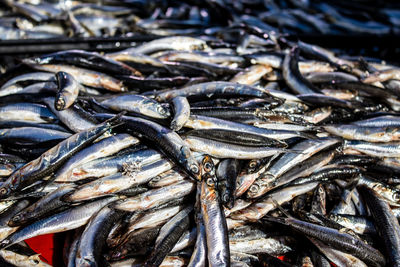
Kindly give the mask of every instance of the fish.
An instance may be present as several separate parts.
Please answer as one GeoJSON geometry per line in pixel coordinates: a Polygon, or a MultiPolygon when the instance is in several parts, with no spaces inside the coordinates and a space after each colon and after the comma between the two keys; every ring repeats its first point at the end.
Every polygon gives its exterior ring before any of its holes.
{"type": "Polygon", "coordinates": [[[380,45],[372,52],[367,49],[350,51],[331,42],[331,49],[292,39],[291,35],[327,34],[332,35],[397,33],[400,28],[397,7],[386,3],[358,2],[351,5],[305,1],[206,1],[200,4],[165,1],[159,5],[146,1],[105,1],[101,3],[26,1],[3,0],[4,5],[0,7],[0,39],[19,38],[4,42],[0,48],[6,56],[0,63],[0,245],[1,265],[44,265],[23,240],[40,235],[55,233],[65,247],[54,246],[54,265],[79,266],[331,266],[381,266],[397,264],[397,241],[400,193],[398,142],[400,91],[395,57],[383,52],[380,45]],[[59,39],[33,40],[21,41],[27,38],[55,38],[59,39]]]}
{"type": "Polygon", "coordinates": [[[58,91],[55,100],[55,107],[58,111],[66,109],[70,107],[76,100],[80,91],[82,86],[77,82],[73,76],[65,72],[57,72],[55,75],[57,81],[58,87],[58,91]]]}
{"type": "Polygon", "coordinates": [[[207,253],[208,261],[211,266],[230,266],[230,252],[226,221],[219,198],[218,193],[216,189],[215,168],[209,156],[205,156],[202,161],[202,175],[200,199],[200,205],[205,229],[207,248],[207,253]]]}

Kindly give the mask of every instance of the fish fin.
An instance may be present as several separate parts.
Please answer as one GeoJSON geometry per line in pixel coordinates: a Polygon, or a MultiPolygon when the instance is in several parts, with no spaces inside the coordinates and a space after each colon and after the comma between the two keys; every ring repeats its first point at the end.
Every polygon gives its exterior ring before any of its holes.
{"type": "Polygon", "coordinates": [[[300,137],[304,138],[305,139],[309,139],[313,140],[316,139],[314,140],[318,139],[318,137],[314,135],[309,133],[301,132],[296,131],[296,134],[300,137]]]}
{"type": "Polygon", "coordinates": [[[105,121],[104,123],[106,123],[110,128],[114,128],[119,126],[125,123],[125,122],[121,120],[122,116],[123,116],[128,112],[126,111],[122,111],[113,117],[105,121]]]}
{"type": "Polygon", "coordinates": [[[283,208],[275,199],[271,198],[271,199],[274,204],[275,208],[277,208],[288,218],[293,218],[293,216],[291,215],[285,210],[283,208]]]}
{"type": "Polygon", "coordinates": [[[285,225],[287,225],[285,218],[280,217],[276,217],[268,215],[267,215],[263,217],[262,220],[263,221],[277,223],[285,225]]]}

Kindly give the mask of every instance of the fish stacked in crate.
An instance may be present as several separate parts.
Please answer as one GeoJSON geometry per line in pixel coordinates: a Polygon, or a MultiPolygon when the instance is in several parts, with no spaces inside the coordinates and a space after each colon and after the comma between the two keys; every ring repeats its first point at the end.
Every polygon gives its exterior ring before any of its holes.
{"type": "Polygon", "coordinates": [[[399,264],[400,170],[400,112],[400,69],[373,59],[350,60],[317,46],[301,42],[295,43],[268,35],[265,43],[250,42],[245,46],[236,46],[223,39],[218,43],[208,39],[179,36],[160,38],[119,52],[103,54],[78,50],[60,52],[24,59],[20,65],[2,75],[0,94],[0,138],[1,150],[0,221],[1,227],[0,258],[17,266],[47,266],[27,248],[23,240],[43,234],[66,232],[65,266],[300,266],[329,266],[330,262],[340,266],[394,266],[399,264]]]}

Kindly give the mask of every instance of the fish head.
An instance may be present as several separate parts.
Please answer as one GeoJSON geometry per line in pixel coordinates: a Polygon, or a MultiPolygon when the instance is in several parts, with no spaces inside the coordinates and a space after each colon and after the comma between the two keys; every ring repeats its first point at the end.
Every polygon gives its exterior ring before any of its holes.
{"type": "Polygon", "coordinates": [[[0,186],[0,199],[4,199],[8,197],[11,193],[12,189],[11,191],[11,186],[7,184],[4,184],[0,186]]]}
{"type": "Polygon", "coordinates": [[[180,150],[181,153],[179,162],[184,165],[186,171],[188,171],[190,175],[196,179],[196,180],[200,180],[200,174],[201,176],[200,167],[198,163],[194,158],[188,146],[182,146],[180,150]]]}

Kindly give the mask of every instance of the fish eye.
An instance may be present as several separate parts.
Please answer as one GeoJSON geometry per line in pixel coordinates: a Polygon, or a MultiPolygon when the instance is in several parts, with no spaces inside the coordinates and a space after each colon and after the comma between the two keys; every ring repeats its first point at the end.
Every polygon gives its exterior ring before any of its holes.
{"type": "Polygon", "coordinates": [[[251,168],[255,168],[257,164],[256,161],[250,161],[249,166],[251,168]]]}
{"type": "Polygon", "coordinates": [[[4,195],[7,194],[7,189],[5,188],[1,188],[0,191],[0,195],[4,195]]]}
{"type": "Polygon", "coordinates": [[[190,171],[195,174],[198,174],[199,172],[199,168],[196,164],[192,164],[190,167],[190,171]]]}
{"type": "Polygon", "coordinates": [[[151,181],[153,182],[157,182],[161,180],[161,177],[159,176],[154,177],[151,181]]]}
{"type": "Polygon", "coordinates": [[[58,110],[62,110],[65,106],[65,102],[63,98],[59,98],[56,102],[55,104],[55,108],[58,110]]]}
{"type": "Polygon", "coordinates": [[[214,186],[214,180],[210,177],[211,178],[207,178],[206,183],[208,186],[214,186]]]}
{"type": "Polygon", "coordinates": [[[250,186],[249,191],[249,192],[253,193],[257,193],[259,190],[259,186],[256,184],[254,184],[250,186]]]}
{"type": "Polygon", "coordinates": [[[17,222],[21,220],[21,215],[18,215],[18,214],[14,216],[11,220],[15,222],[17,222]]]}
{"type": "Polygon", "coordinates": [[[397,202],[400,200],[400,194],[398,193],[394,193],[393,196],[394,201],[397,202]]]}
{"type": "Polygon", "coordinates": [[[161,114],[166,114],[166,112],[165,108],[164,108],[161,106],[157,106],[157,112],[161,114]]]}
{"type": "Polygon", "coordinates": [[[206,172],[211,172],[212,171],[212,167],[213,167],[211,163],[210,162],[206,162],[204,165],[204,168],[206,172]]]}

